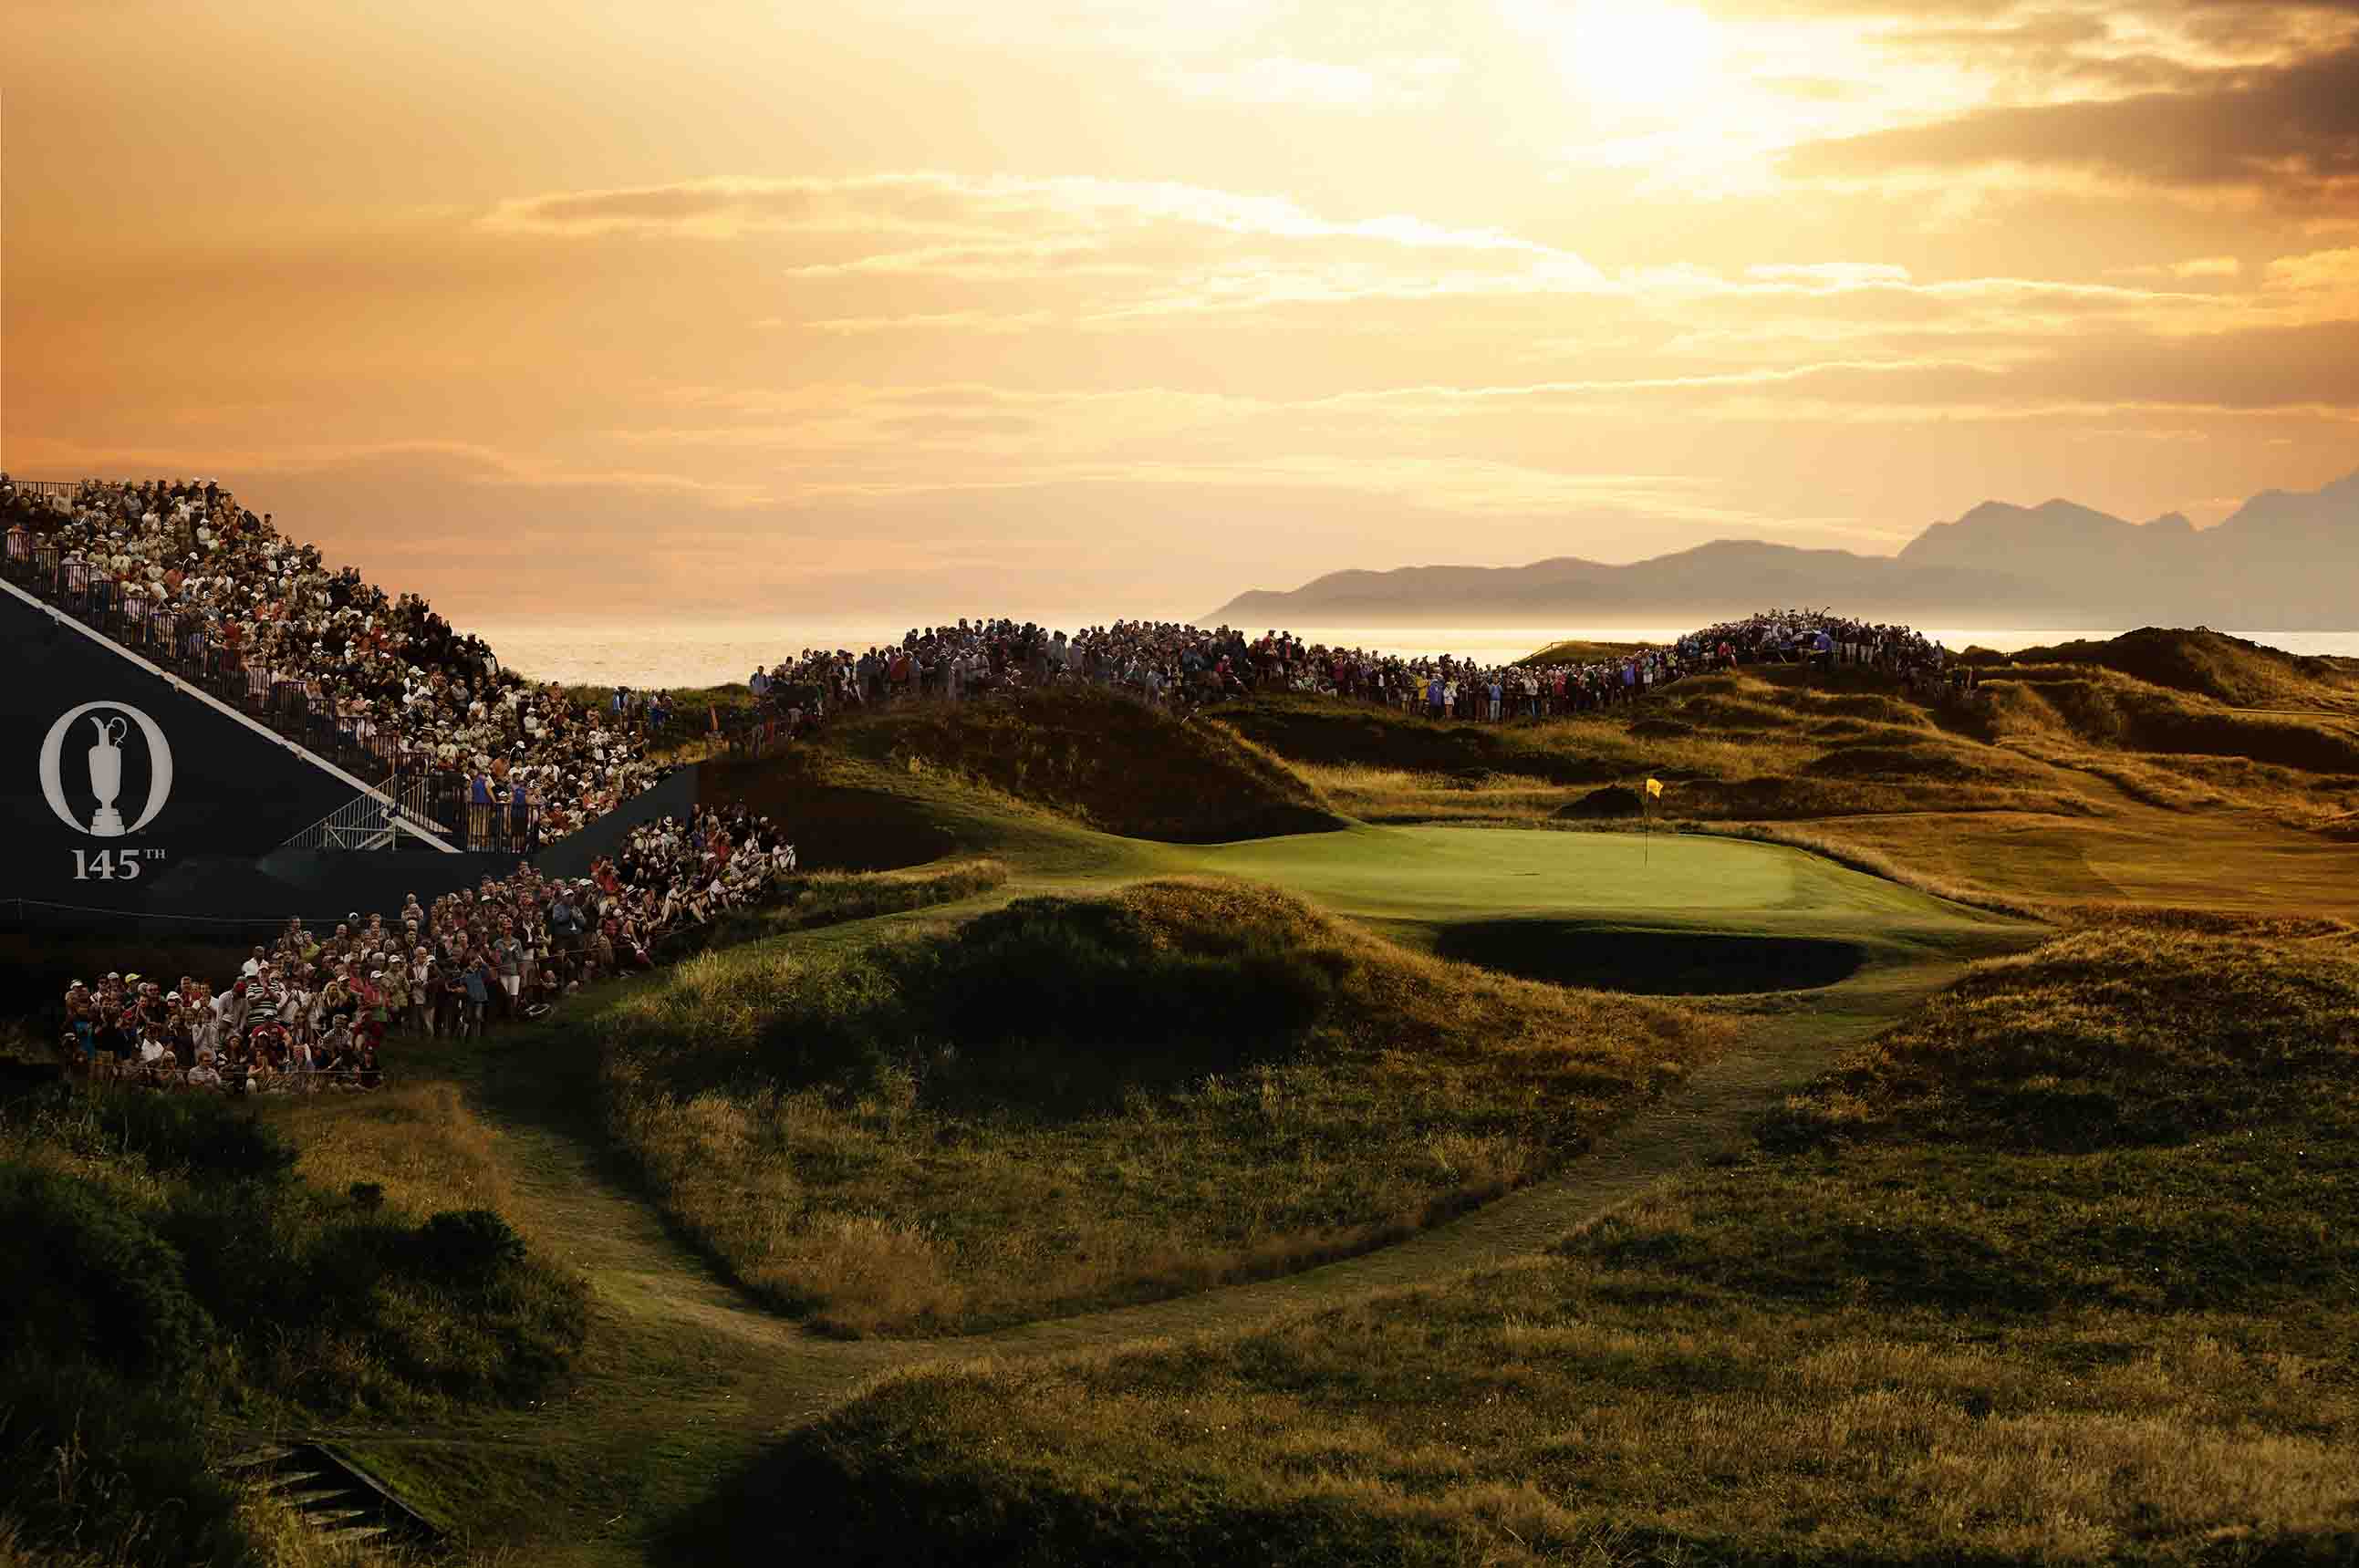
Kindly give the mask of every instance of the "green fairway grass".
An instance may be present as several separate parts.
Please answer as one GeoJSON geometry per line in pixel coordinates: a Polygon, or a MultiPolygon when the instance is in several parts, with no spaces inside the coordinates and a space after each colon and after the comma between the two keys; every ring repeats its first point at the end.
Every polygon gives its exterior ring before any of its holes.
{"type": "Polygon", "coordinates": [[[1277,883],[1343,914],[1422,922],[1540,915],[1626,920],[1640,913],[1669,924],[1749,932],[1789,929],[1793,921],[1855,927],[1863,932],[1946,929],[1986,923],[1973,912],[1788,847],[1669,833],[1539,833],[1453,826],[1378,828],[1255,841],[1196,852],[1204,869],[1277,883]]]}
{"type": "Polygon", "coordinates": [[[1604,1563],[2348,1562],[2359,1549],[2352,1395],[2351,933],[2359,891],[2337,823],[2359,802],[2332,728],[2221,705],[2251,693],[2064,661],[1984,670],[1987,704],[1932,704],[1866,672],[1750,671],[1689,681],[1631,709],[1534,726],[1447,725],[1310,699],[1262,698],[1177,722],[1093,694],[1031,712],[908,713],[777,757],[708,767],[702,792],[777,813],[826,867],[791,902],[710,932],[690,963],[598,987],[484,1044],[400,1042],[400,1088],[382,1098],[269,1108],[323,1190],[379,1186],[389,1212],[490,1206],[589,1288],[590,1330],[571,1384],[528,1410],[459,1404],[429,1421],[360,1410],[331,1433],[493,1562],[990,1561],[1604,1563]],[[1688,824],[1587,826],[1585,796],[1653,774],[1688,824]],[[2248,929],[2196,909],[2304,917],[2248,929]]]}

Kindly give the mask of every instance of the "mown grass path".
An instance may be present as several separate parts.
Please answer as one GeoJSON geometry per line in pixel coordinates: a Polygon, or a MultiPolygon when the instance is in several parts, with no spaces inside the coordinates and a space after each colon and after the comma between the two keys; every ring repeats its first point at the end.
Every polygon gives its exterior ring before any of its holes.
{"type": "MultiPolygon", "coordinates": [[[[1839,927],[1872,944],[1872,960],[1842,985],[1743,1001],[1739,1044],[1664,1100],[1608,1133],[1571,1170],[1385,1248],[1285,1277],[949,1341],[830,1340],[755,1303],[669,1226],[611,1151],[600,1115],[594,1056],[539,1046],[451,1058],[472,1102],[496,1128],[520,1228],[590,1281],[598,1327],[576,1385],[543,1408],[444,1426],[375,1426],[329,1432],[412,1500],[538,1562],[640,1562],[664,1523],[780,1433],[822,1415],[883,1371],[985,1356],[1051,1355],[1246,1326],[1274,1315],[1440,1278],[1541,1248],[1744,1138],[1752,1118],[1866,1037],[1952,980],[1971,959],[2027,945],[2041,929],[1971,914],[1787,849],[1694,839],[1664,845],[1669,885],[1696,896],[1662,912],[1666,922],[1762,931],[1839,927]]],[[[1630,920],[1645,912],[1632,888],[1655,869],[1622,842],[1558,834],[1478,834],[1344,833],[1184,855],[1201,867],[1263,877],[1390,925],[1500,911],[1630,920]]],[[[1023,893],[1071,886],[1053,870],[969,901],[784,940],[857,942],[897,925],[955,920],[1023,893]]]]}

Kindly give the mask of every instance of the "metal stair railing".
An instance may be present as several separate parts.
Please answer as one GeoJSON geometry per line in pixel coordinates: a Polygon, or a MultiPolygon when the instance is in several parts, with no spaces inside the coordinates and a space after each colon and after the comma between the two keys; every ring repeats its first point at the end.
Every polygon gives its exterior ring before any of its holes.
{"type": "Polygon", "coordinates": [[[419,838],[422,832],[441,833],[447,831],[421,811],[414,812],[403,798],[406,792],[399,779],[387,779],[375,794],[358,795],[316,822],[289,837],[280,847],[302,850],[381,850],[397,847],[404,833],[419,838]]]}

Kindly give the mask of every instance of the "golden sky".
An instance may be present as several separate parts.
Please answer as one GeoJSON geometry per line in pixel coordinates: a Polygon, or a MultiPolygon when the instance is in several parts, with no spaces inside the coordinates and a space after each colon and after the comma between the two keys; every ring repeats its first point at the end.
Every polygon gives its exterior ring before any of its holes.
{"type": "Polygon", "coordinates": [[[857,5],[411,0],[403,5],[0,0],[0,463],[26,477],[128,473],[214,477],[390,586],[422,588],[455,615],[604,611],[1187,614],[1343,566],[1637,558],[1728,536],[1883,553],[1981,500],[2066,496],[2137,519],[2177,508],[2206,525],[2262,487],[2310,488],[2359,464],[2359,3],[2147,0],[2124,5],[1436,0],[1403,5],[872,0],[857,5]]]}

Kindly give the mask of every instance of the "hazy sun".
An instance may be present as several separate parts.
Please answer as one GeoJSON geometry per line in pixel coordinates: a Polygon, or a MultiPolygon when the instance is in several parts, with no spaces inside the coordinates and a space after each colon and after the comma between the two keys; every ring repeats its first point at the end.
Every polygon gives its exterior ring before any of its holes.
{"type": "Polygon", "coordinates": [[[1553,49],[1566,79],[1590,102],[1624,109],[1658,108],[1675,111],[1697,103],[1714,89],[1723,43],[1714,22],[1702,9],[1689,5],[1647,4],[1640,0],[1580,0],[1562,15],[1553,49]]]}

